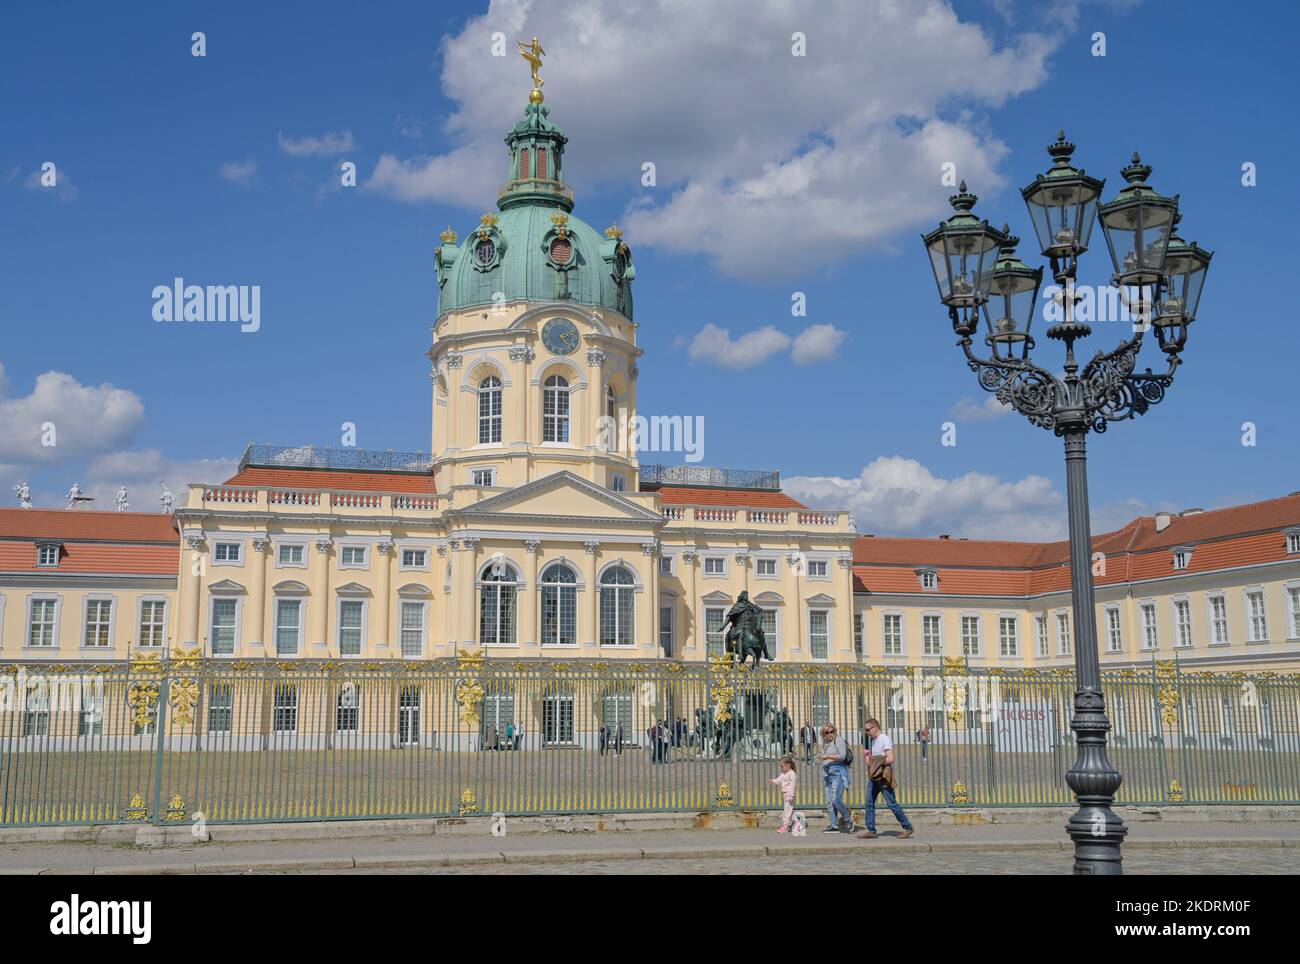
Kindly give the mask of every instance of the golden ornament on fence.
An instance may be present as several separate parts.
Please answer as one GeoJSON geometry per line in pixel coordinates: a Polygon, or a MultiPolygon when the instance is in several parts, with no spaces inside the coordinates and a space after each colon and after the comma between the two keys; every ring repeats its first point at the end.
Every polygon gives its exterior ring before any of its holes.
{"type": "Polygon", "coordinates": [[[1185,803],[1185,793],[1178,779],[1172,780],[1168,789],[1168,797],[1171,803],[1185,803]]]}
{"type": "Polygon", "coordinates": [[[180,795],[176,793],[169,803],[166,813],[166,820],[169,822],[183,822],[186,818],[186,808],[180,795]]]}
{"type": "Polygon", "coordinates": [[[733,794],[728,784],[725,782],[719,785],[715,801],[716,806],[729,808],[735,805],[733,794]]]}
{"type": "Polygon", "coordinates": [[[462,793],[460,798],[459,813],[460,816],[476,815],[479,811],[475,794],[472,790],[467,788],[462,793]]]}
{"type": "Polygon", "coordinates": [[[950,797],[951,803],[956,806],[970,805],[970,796],[968,791],[963,782],[959,780],[954,783],[951,790],[950,797]]]}
{"type": "Polygon", "coordinates": [[[129,821],[147,821],[149,814],[142,795],[137,793],[132,798],[126,812],[126,819],[129,821]]]}

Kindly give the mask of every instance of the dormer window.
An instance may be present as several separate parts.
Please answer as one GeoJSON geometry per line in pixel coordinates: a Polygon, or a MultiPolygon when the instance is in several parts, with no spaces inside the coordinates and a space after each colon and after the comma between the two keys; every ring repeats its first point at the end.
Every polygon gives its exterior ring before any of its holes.
{"type": "Polygon", "coordinates": [[[1286,533],[1286,545],[1288,554],[1300,554],[1300,529],[1291,530],[1286,533]]]}
{"type": "Polygon", "coordinates": [[[45,568],[58,567],[62,546],[58,543],[40,543],[37,548],[37,566],[45,568]]]}
{"type": "Polygon", "coordinates": [[[924,569],[917,572],[922,590],[938,590],[938,574],[937,570],[929,569],[924,569]]]}
{"type": "Polygon", "coordinates": [[[1193,552],[1193,547],[1179,547],[1173,550],[1173,568],[1175,571],[1186,570],[1190,565],[1193,552]]]}

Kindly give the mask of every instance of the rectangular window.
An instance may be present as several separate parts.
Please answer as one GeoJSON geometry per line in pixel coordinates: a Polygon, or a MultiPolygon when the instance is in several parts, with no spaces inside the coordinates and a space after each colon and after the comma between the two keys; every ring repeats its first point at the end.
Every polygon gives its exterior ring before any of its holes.
{"type": "Polygon", "coordinates": [[[1046,614],[1040,614],[1035,617],[1037,641],[1038,645],[1038,656],[1046,658],[1050,655],[1048,628],[1048,620],[1046,614]]]}
{"type": "Polygon", "coordinates": [[[472,484],[476,487],[493,487],[495,484],[495,468],[488,468],[486,469],[474,469],[472,475],[472,484]]]}
{"type": "Polygon", "coordinates": [[[1118,608],[1108,608],[1106,612],[1107,622],[1107,652],[1117,653],[1122,651],[1122,636],[1121,613],[1118,608]]]}
{"type": "Polygon", "coordinates": [[[811,656],[815,660],[826,660],[828,656],[829,643],[828,634],[828,613],[824,610],[809,610],[809,631],[811,656]]]}
{"type": "Polygon", "coordinates": [[[1069,612],[1062,612],[1057,614],[1058,644],[1058,655],[1068,655],[1071,651],[1070,626],[1069,612]]]}
{"type": "Polygon", "coordinates": [[[1263,590],[1254,590],[1246,594],[1249,629],[1250,633],[1249,642],[1267,641],[1268,636],[1264,595],[1263,590]]]}
{"type": "Polygon", "coordinates": [[[1221,645],[1229,642],[1228,620],[1226,604],[1226,597],[1220,595],[1209,597],[1211,612],[1212,635],[1213,643],[1221,645]]]}
{"type": "Polygon", "coordinates": [[[1175,600],[1174,605],[1176,633],[1176,647],[1187,648],[1193,646],[1190,606],[1189,600],[1175,600]]]}
{"type": "Polygon", "coordinates": [[[823,578],[827,576],[827,562],[823,560],[809,560],[807,563],[808,576],[811,578],[823,578]]]}
{"type": "Polygon", "coordinates": [[[237,600],[233,599],[218,598],[212,601],[210,634],[211,651],[214,656],[233,655],[235,646],[237,606],[237,600]]]}
{"type": "Polygon", "coordinates": [[[612,491],[618,492],[622,492],[626,490],[626,477],[620,474],[612,474],[610,487],[612,491]]]}
{"type": "Polygon", "coordinates": [[[673,570],[673,560],[671,556],[661,555],[659,561],[659,573],[662,575],[671,575],[673,570]]]}
{"type": "Polygon", "coordinates": [[[282,566],[296,566],[303,565],[304,561],[304,546],[300,544],[283,544],[278,547],[278,564],[282,566]]]}
{"type": "Polygon", "coordinates": [[[208,731],[212,733],[230,733],[232,729],[233,717],[233,692],[231,684],[213,684],[209,693],[208,716],[208,731]]]}
{"type": "Polygon", "coordinates": [[[297,728],[298,698],[296,686],[287,684],[275,686],[273,698],[273,731],[279,733],[295,732],[297,728]]]}
{"type": "Polygon", "coordinates": [[[366,558],[366,548],[363,546],[343,546],[341,552],[340,563],[341,567],[364,567],[366,558]]]}
{"type": "Polygon", "coordinates": [[[853,628],[853,642],[855,655],[859,657],[863,656],[864,646],[864,628],[865,614],[861,612],[854,613],[853,628]]]}
{"type": "Polygon", "coordinates": [[[548,745],[568,745],[574,743],[574,697],[570,694],[546,696],[543,700],[543,742],[548,745]]]}
{"type": "Polygon", "coordinates": [[[777,560],[770,558],[761,558],[756,560],[756,575],[763,577],[775,577],[777,574],[777,560]]]}
{"type": "Polygon", "coordinates": [[[1174,570],[1183,570],[1188,568],[1192,554],[1190,550],[1175,550],[1173,554],[1173,566],[1174,570]]]}
{"type": "Polygon", "coordinates": [[[38,566],[43,567],[57,567],[59,561],[60,547],[58,544],[43,544],[38,547],[38,566]]]}
{"type": "Polygon", "coordinates": [[[967,657],[977,657],[982,655],[982,648],[980,618],[976,616],[961,616],[962,654],[967,657]]]}
{"type": "Polygon", "coordinates": [[[1288,588],[1288,595],[1290,606],[1291,628],[1290,637],[1293,639],[1300,638],[1300,588],[1288,588]]]}
{"type": "Polygon", "coordinates": [[[1018,657],[1018,622],[1015,617],[1001,616],[999,620],[999,641],[1000,655],[1004,657],[1018,657]]]}
{"type": "Polygon", "coordinates": [[[103,735],[104,703],[104,693],[101,687],[88,690],[83,690],[80,696],[80,704],[78,718],[78,737],[103,735]]]}
{"type": "Polygon", "coordinates": [[[401,606],[400,623],[400,643],[402,657],[415,658],[422,656],[424,645],[424,624],[426,608],[422,602],[402,601],[401,606]]]}
{"type": "Polygon", "coordinates": [[[1143,650],[1154,650],[1158,648],[1158,636],[1156,608],[1154,604],[1143,604],[1140,609],[1143,629],[1143,650]]]}
{"type": "Polygon", "coordinates": [[[299,650],[301,619],[301,602],[297,600],[289,600],[279,599],[276,604],[276,653],[280,656],[297,655],[299,650]]]}
{"type": "Polygon", "coordinates": [[[772,659],[779,659],[779,630],[778,613],[774,608],[763,608],[760,625],[763,631],[767,648],[772,659]]]}
{"type": "Polygon", "coordinates": [[[530,153],[529,149],[525,147],[520,149],[519,176],[520,179],[530,179],[532,176],[530,161],[530,153]]]}
{"type": "Polygon", "coordinates": [[[426,567],[427,555],[427,550],[419,549],[402,549],[402,567],[412,569],[423,569],[426,567]]]}
{"type": "Polygon", "coordinates": [[[30,615],[28,631],[28,646],[36,648],[54,646],[54,641],[56,599],[32,599],[30,606],[30,615]]]}
{"type": "Polygon", "coordinates": [[[234,563],[239,562],[242,544],[237,542],[216,542],[214,548],[214,561],[219,562],[227,562],[234,563]]]}
{"type": "Polygon", "coordinates": [[[926,590],[933,590],[938,588],[938,576],[937,572],[927,570],[920,573],[919,575],[921,587],[926,590]]]}
{"type": "Polygon", "coordinates": [[[398,737],[400,746],[414,746],[419,744],[420,731],[421,691],[416,687],[403,687],[399,693],[398,737]]]}
{"type": "Polygon", "coordinates": [[[535,152],[536,160],[536,178],[545,180],[549,178],[547,165],[548,159],[548,151],[544,148],[537,148],[535,152]]]}
{"type": "Polygon", "coordinates": [[[359,728],[359,712],[360,692],[357,684],[349,682],[342,685],[336,703],[336,731],[341,733],[356,732],[359,728]]]}
{"type": "Polygon", "coordinates": [[[23,736],[47,736],[49,731],[49,695],[47,687],[43,684],[28,685],[24,707],[23,722],[23,736]]]}
{"type": "Polygon", "coordinates": [[[811,724],[819,730],[821,726],[831,723],[831,705],[830,688],[826,686],[815,686],[812,691],[811,698],[811,724]]]}
{"type": "Polygon", "coordinates": [[[98,600],[91,599],[86,601],[86,612],[83,643],[84,647],[109,647],[111,641],[110,636],[112,601],[105,599],[98,600]]]}
{"type": "Polygon", "coordinates": [[[674,636],[674,628],[673,624],[674,610],[673,606],[660,606],[660,622],[659,631],[661,651],[664,658],[671,658],[673,654],[674,636]]]}
{"type": "Polygon", "coordinates": [[[721,629],[724,624],[726,609],[718,607],[707,607],[705,611],[705,629],[707,654],[711,656],[721,656],[724,652],[724,641],[721,629]]]}
{"type": "Polygon", "coordinates": [[[165,601],[159,600],[142,600],[140,607],[139,646],[144,647],[159,647],[163,645],[165,630],[165,601]]]}
{"type": "Polygon", "coordinates": [[[942,652],[941,627],[941,617],[937,615],[923,615],[922,621],[923,629],[923,654],[929,656],[939,656],[942,652]]]}
{"type": "Polygon", "coordinates": [[[362,649],[364,604],[357,600],[344,600],[339,603],[339,628],[338,637],[341,656],[360,656],[362,649]]]}
{"type": "Polygon", "coordinates": [[[903,631],[901,614],[885,614],[883,618],[883,655],[903,655],[903,631]]]}
{"type": "Polygon", "coordinates": [[[725,575],[725,558],[718,556],[711,556],[704,559],[704,571],[706,575],[725,575]]]}
{"type": "Polygon", "coordinates": [[[1293,554],[1300,553],[1300,532],[1291,532],[1287,534],[1287,550],[1288,554],[1293,554]]]}

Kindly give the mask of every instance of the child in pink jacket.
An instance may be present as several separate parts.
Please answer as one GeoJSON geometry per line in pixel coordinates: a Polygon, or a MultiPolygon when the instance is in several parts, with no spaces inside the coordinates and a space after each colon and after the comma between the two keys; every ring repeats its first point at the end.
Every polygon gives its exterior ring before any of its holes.
{"type": "Polygon", "coordinates": [[[781,772],[779,776],[771,779],[772,784],[777,784],[781,792],[784,804],[782,822],[777,832],[782,833],[790,832],[798,779],[796,770],[795,761],[792,756],[786,755],[780,759],[781,772]]]}

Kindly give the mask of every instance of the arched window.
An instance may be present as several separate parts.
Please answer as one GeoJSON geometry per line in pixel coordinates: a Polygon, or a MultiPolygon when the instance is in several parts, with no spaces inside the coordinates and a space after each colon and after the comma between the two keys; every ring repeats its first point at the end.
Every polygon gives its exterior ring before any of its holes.
{"type": "Polygon", "coordinates": [[[543,442],[568,442],[570,437],[569,428],[570,405],[569,386],[567,379],[559,375],[552,375],[544,382],[543,416],[543,442]]]}
{"type": "Polygon", "coordinates": [[[617,404],[615,392],[612,386],[607,386],[606,397],[606,415],[612,421],[616,421],[617,413],[617,404]]]}
{"type": "Polygon", "coordinates": [[[577,578],[573,570],[563,563],[553,563],[543,573],[541,579],[541,610],[542,614],[541,645],[576,645],[577,578]]]}
{"type": "Polygon", "coordinates": [[[629,570],[620,565],[609,568],[602,575],[600,581],[600,644],[612,646],[634,646],[634,579],[629,570]]]}
{"type": "Polygon", "coordinates": [[[480,444],[500,443],[502,439],[502,400],[501,381],[495,376],[488,376],[480,382],[478,393],[479,401],[479,423],[478,440],[480,444]]]}
{"type": "Polygon", "coordinates": [[[509,563],[491,562],[483,569],[480,578],[480,645],[514,645],[516,641],[517,573],[509,563]]]}

